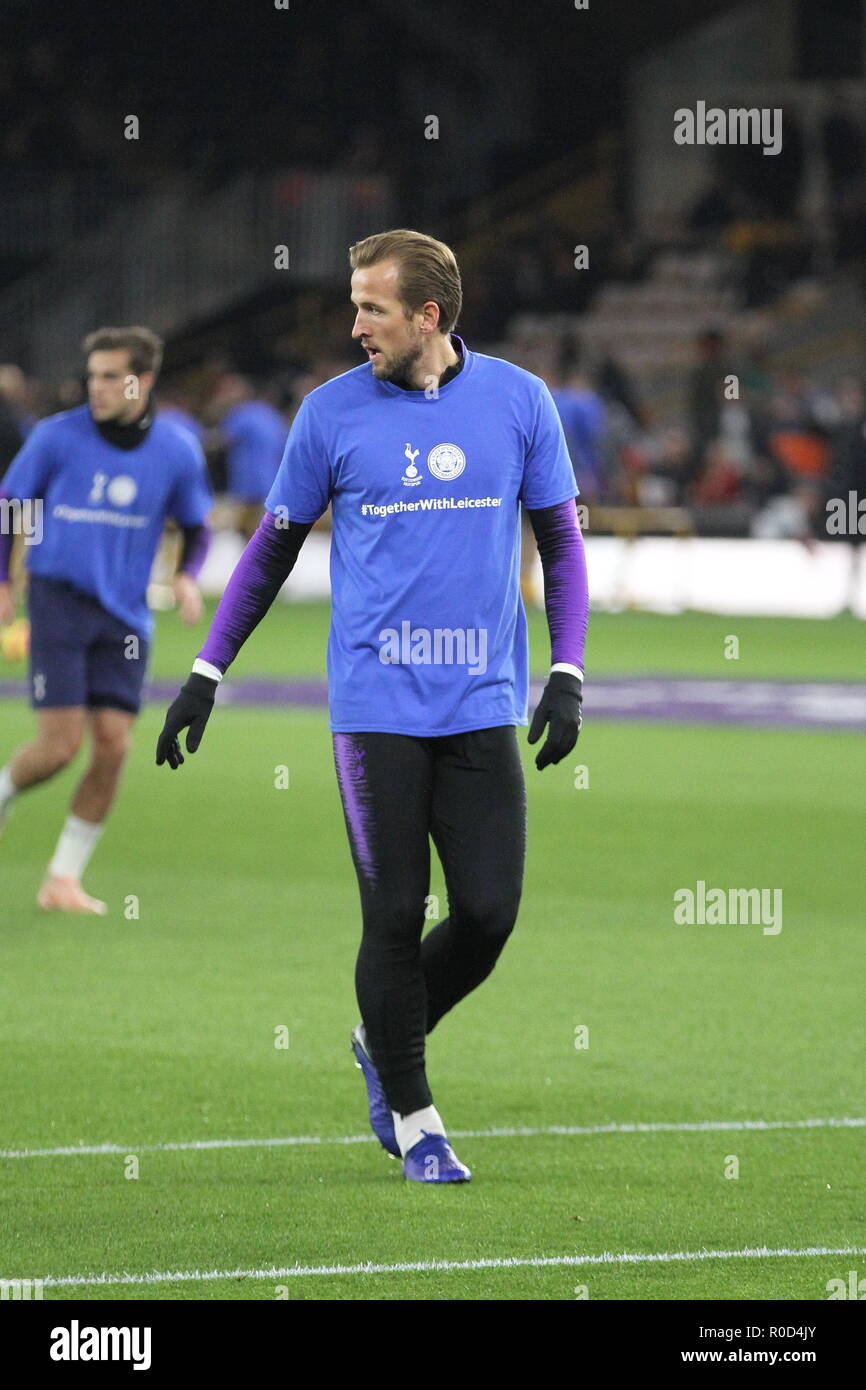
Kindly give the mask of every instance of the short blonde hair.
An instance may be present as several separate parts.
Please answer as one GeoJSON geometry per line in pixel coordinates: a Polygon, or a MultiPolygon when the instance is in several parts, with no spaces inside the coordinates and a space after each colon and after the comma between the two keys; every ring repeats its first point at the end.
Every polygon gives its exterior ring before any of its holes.
{"type": "Polygon", "coordinates": [[[393,260],[399,264],[399,294],[407,319],[429,301],[435,302],[440,309],[439,331],[446,335],[456,326],[462,306],[462,286],[460,273],[454,253],[447,245],[425,234],[409,229],[394,229],[367,237],[350,247],[349,256],[352,269],[364,269],[384,261],[393,260]]]}

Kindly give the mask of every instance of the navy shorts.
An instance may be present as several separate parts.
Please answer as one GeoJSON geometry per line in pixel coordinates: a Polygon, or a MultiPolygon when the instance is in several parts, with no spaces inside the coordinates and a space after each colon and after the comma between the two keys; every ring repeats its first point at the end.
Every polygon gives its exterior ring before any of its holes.
{"type": "Polygon", "coordinates": [[[138,714],[150,645],[139,633],[131,632],[128,625],[107,611],[98,600],[63,581],[30,574],[28,588],[28,602],[30,622],[30,702],[35,709],[62,707],[112,707],[138,714]]]}

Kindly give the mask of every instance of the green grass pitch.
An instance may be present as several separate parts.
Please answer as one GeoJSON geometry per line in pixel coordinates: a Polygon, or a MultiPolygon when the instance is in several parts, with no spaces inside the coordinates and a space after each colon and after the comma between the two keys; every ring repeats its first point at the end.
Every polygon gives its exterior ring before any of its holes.
{"type": "MultiPolygon", "coordinates": [[[[827,1299],[826,1283],[858,1265],[849,1255],[737,1256],[735,1252],[866,1247],[862,1186],[863,1128],[794,1122],[864,1117],[862,1034],[863,819],[866,752],[862,735],[588,721],[572,758],[538,775],[525,744],[530,820],[528,868],[520,922],[493,976],[429,1037],[429,1072],[437,1103],[476,1177],[464,1188],[419,1188],[373,1142],[337,1142],[367,1133],[365,1089],[349,1053],[358,904],[323,712],[217,709],[199,753],[176,774],[152,764],[163,705],[142,713],[119,802],[85,881],[111,908],[104,920],[41,915],[33,899],[80,765],[19,801],[0,845],[0,1019],[3,1153],[109,1144],[111,1152],[0,1158],[0,1277],[24,1279],[182,1274],[216,1277],[45,1287],[45,1299],[547,1299],[827,1299]],[[711,885],[782,888],[783,930],[772,937],[756,926],[675,926],[672,894],[701,878],[711,885]],[[684,1254],[727,1251],[727,1258],[507,1265],[503,1262],[684,1254]],[[783,1127],[703,1129],[687,1125],[785,1121],[783,1127]],[[274,1271],[349,1269],[370,1264],[374,1272],[279,1274],[274,1271]],[[590,786],[576,789],[572,768],[586,765],[590,786]],[[275,788],[277,766],[289,767],[289,788],[275,788]],[[414,1274],[394,1268],[409,1261],[435,1266],[414,1274]],[[575,1047],[577,1027],[588,1029],[588,1047],[575,1047]],[[321,1142],[265,1144],[288,1136],[321,1142]]],[[[863,679],[863,627],[852,620],[809,622],[598,614],[590,624],[589,672],[678,672],[717,676],[863,679]],[[726,635],[740,636],[740,661],[723,660],[726,635]]],[[[323,674],[326,606],[277,606],[240,654],[236,674],[323,674]]],[[[152,671],[180,682],[202,639],[160,614],[152,671]]],[[[0,702],[0,761],[29,736],[33,719],[23,702],[0,702]]],[[[531,615],[533,671],[546,668],[544,616],[531,615]]],[[[23,669],[0,665],[0,680],[21,677],[23,669]]],[[[446,898],[437,864],[430,891],[446,898]]]]}

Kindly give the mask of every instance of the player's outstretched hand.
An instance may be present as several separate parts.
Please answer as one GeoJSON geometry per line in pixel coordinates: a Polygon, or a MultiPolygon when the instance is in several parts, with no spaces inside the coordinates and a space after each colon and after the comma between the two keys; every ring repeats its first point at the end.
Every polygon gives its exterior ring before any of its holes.
{"type": "Polygon", "coordinates": [[[190,728],[186,740],[187,751],[192,754],[198,749],[209,717],[214,705],[215,694],[218,682],[204,675],[192,673],[168,710],[164,726],[158,741],[156,755],[156,764],[160,766],[167,761],[174,771],[185,761],[182,753],[178,736],[185,728],[190,728]]]}
{"type": "Polygon", "coordinates": [[[536,767],[541,771],[546,765],[559,763],[575,746],[582,724],[582,680],[566,671],[552,671],[534,714],[528,736],[528,743],[535,744],[549,723],[547,739],[536,757],[536,767]]]}

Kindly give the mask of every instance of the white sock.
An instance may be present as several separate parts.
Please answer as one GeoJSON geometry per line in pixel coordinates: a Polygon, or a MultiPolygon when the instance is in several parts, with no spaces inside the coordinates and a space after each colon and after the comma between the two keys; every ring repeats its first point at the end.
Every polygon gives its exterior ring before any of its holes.
{"type": "Polygon", "coordinates": [[[49,866],[49,873],[53,875],[73,878],[80,881],[89,860],[104,829],[104,823],[92,823],[70,814],[61,833],[54,856],[49,866]]]}
{"type": "Polygon", "coordinates": [[[398,1112],[392,1111],[397,1142],[402,1156],[406,1155],[411,1148],[423,1138],[422,1130],[428,1133],[435,1133],[445,1136],[446,1130],[437,1109],[432,1105],[402,1117],[398,1112]]]}
{"type": "Polygon", "coordinates": [[[8,765],[0,769],[0,815],[4,815],[9,808],[15,796],[17,795],[18,789],[12,780],[10,766],[8,765]]]}

